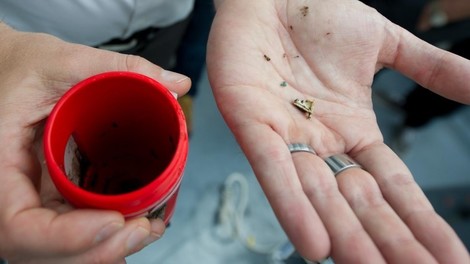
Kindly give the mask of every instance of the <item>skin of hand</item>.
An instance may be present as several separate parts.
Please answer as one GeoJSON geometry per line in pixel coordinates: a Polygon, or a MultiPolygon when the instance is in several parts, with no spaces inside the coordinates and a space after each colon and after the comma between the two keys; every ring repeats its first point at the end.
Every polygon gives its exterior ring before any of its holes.
{"type": "Polygon", "coordinates": [[[0,256],[13,263],[125,263],[125,257],[141,249],[161,236],[166,228],[162,220],[154,220],[150,221],[146,218],[127,220],[117,212],[81,209],[75,209],[66,203],[53,186],[42,158],[42,126],[53,106],[65,91],[78,82],[93,75],[108,71],[133,71],[152,77],[179,95],[186,93],[190,86],[190,80],[185,76],[167,71],[139,57],[115,53],[64,42],[51,36],[43,34],[17,32],[6,25],[0,23],[0,33],[2,37],[0,44],[0,143],[2,147],[0,151],[0,164],[1,168],[0,181],[0,256]]]}
{"type": "Polygon", "coordinates": [[[431,17],[433,9],[437,8],[444,13],[447,19],[447,23],[455,22],[470,18],[470,1],[466,0],[435,0],[429,2],[425,7],[418,21],[417,25],[417,29],[421,31],[425,31],[432,28],[431,17]]]}
{"type": "Polygon", "coordinates": [[[397,70],[437,93],[464,103],[470,103],[470,61],[429,45],[386,19],[374,10],[355,0],[257,0],[226,0],[218,8],[209,39],[207,60],[209,78],[218,107],[249,161],[259,182],[284,230],[301,255],[310,260],[319,260],[331,255],[336,263],[469,263],[469,254],[453,230],[434,210],[404,163],[383,141],[372,106],[371,87],[374,75],[380,69],[386,67],[397,70]],[[335,177],[323,160],[332,154],[347,153],[363,167],[344,171],[335,177]],[[311,119],[291,103],[297,98],[314,100],[314,110],[311,119]],[[312,145],[318,156],[303,152],[291,154],[286,146],[290,143],[304,143],[312,145]]]}

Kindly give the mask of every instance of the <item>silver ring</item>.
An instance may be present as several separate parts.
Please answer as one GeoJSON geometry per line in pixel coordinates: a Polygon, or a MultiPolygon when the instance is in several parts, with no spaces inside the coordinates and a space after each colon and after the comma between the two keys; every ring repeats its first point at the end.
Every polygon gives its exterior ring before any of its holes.
{"type": "Polygon", "coordinates": [[[298,152],[307,152],[312,154],[317,155],[317,154],[313,148],[310,145],[301,143],[292,143],[294,144],[289,144],[287,145],[289,150],[291,153],[298,152]]]}
{"type": "Polygon", "coordinates": [[[325,159],[325,161],[329,167],[330,167],[333,172],[335,176],[341,172],[348,169],[353,168],[360,168],[362,167],[358,164],[350,157],[346,154],[338,154],[329,157],[325,159]]]}

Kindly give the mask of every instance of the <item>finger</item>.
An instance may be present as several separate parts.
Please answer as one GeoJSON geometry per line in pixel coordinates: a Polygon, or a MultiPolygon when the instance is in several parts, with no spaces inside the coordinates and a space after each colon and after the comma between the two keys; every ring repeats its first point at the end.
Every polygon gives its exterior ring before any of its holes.
{"type": "MultiPolygon", "coordinates": [[[[62,48],[61,56],[57,56],[57,48],[53,49],[43,47],[44,54],[31,54],[31,57],[45,56],[54,57],[57,63],[42,69],[44,76],[51,76],[51,78],[56,78],[56,83],[76,83],[86,78],[99,73],[111,71],[131,71],[146,75],[160,82],[169,89],[180,95],[186,94],[192,82],[188,77],[181,74],[166,70],[139,56],[122,54],[116,52],[108,51],[77,44],[70,44],[49,36],[42,36],[47,39],[49,46],[56,46],[62,48]]],[[[43,59],[39,58],[36,63],[41,63],[43,59]]],[[[53,80],[48,80],[49,84],[54,83],[53,80]]],[[[42,45],[39,42],[38,46],[42,45]]]]}
{"type": "Polygon", "coordinates": [[[54,256],[51,258],[45,258],[40,260],[36,259],[34,261],[35,264],[58,264],[67,263],[71,264],[92,263],[126,263],[125,257],[136,252],[159,238],[163,232],[165,226],[162,220],[159,219],[150,221],[145,218],[138,218],[126,222],[125,227],[116,233],[116,234],[82,254],[70,256],[54,256]]]}
{"type": "Polygon", "coordinates": [[[58,85],[67,86],[71,83],[73,84],[93,75],[104,72],[111,71],[132,71],[146,75],[159,81],[171,90],[181,95],[187,92],[191,84],[190,79],[186,76],[168,71],[138,56],[121,54],[116,52],[108,51],[90,47],[84,45],[68,43],[50,35],[42,34],[18,34],[15,43],[23,48],[22,53],[14,54],[12,58],[16,58],[21,66],[22,62],[33,72],[37,72],[39,76],[44,77],[43,81],[46,86],[58,85]],[[44,67],[44,62],[53,57],[55,63],[44,67]],[[34,43],[33,47],[30,43],[34,43]]]}
{"type": "Polygon", "coordinates": [[[41,208],[39,198],[34,188],[27,177],[15,169],[5,169],[5,173],[8,177],[3,178],[3,183],[0,187],[4,195],[0,196],[3,204],[9,205],[1,207],[0,222],[0,229],[2,233],[0,239],[1,251],[6,257],[41,256],[54,255],[77,254],[87,250],[91,247],[115,233],[125,224],[122,215],[114,212],[87,210],[76,210],[69,213],[61,214],[45,208],[41,208]],[[20,251],[24,254],[16,254],[20,251]],[[64,244],[64,240],[69,241],[64,244]]]}
{"type": "Polygon", "coordinates": [[[359,169],[347,169],[337,175],[336,179],[341,192],[346,199],[364,228],[372,239],[388,263],[436,263],[436,261],[432,256],[415,238],[412,233],[390,206],[383,197],[375,180],[370,174],[363,170],[359,169]]]}
{"type": "Polygon", "coordinates": [[[388,38],[384,41],[385,45],[380,55],[379,60],[387,66],[395,69],[438,94],[463,103],[470,103],[470,89],[468,89],[468,76],[470,76],[470,61],[464,58],[433,46],[421,40],[407,31],[395,25],[391,25],[391,33],[388,38]]]}
{"type": "Polygon", "coordinates": [[[94,56],[96,52],[96,61],[90,70],[94,72],[92,73],[107,71],[131,71],[146,75],[158,81],[170,90],[175,92],[180,96],[186,93],[191,85],[191,81],[187,76],[174,72],[162,68],[141,57],[132,55],[126,55],[113,52],[94,49],[90,55],[94,56]]]}
{"type": "Polygon", "coordinates": [[[124,60],[128,68],[121,69],[119,68],[115,70],[126,70],[140,73],[148,76],[156,80],[165,86],[165,87],[174,92],[179,96],[186,94],[191,86],[191,82],[190,78],[182,74],[161,68],[140,57],[129,55],[123,59],[121,56],[120,60],[124,60]]]}
{"type": "Polygon", "coordinates": [[[327,229],[331,242],[332,247],[331,254],[336,263],[383,263],[385,262],[379,251],[351,209],[339,190],[335,179],[331,171],[320,157],[312,155],[304,155],[293,155],[294,162],[303,187],[303,190],[309,198],[313,206],[317,211],[327,229]]]}
{"type": "Polygon", "coordinates": [[[303,256],[309,259],[321,259],[328,255],[330,248],[329,239],[323,224],[303,191],[300,183],[289,151],[286,144],[269,126],[263,125],[252,125],[244,127],[243,136],[239,137],[240,145],[244,150],[258,180],[280,223],[291,241],[303,256]]]}
{"type": "Polygon", "coordinates": [[[133,247],[129,240],[129,237],[126,246],[127,247],[127,251],[124,256],[126,257],[135,253],[141,250],[145,247],[159,239],[164,235],[167,226],[163,220],[164,219],[157,218],[153,219],[149,219],[145,217],[144,217],[139,220],[138,218],[137,221],[147,221],[149,224],[149,236],[144,238],[141,243],[134,244],[137,245],[133,247]]]}
{"type": "Polygon", "coordinates": [[[434,211],[432,206],[422,191],[416,183],[406,166],[386,145],[377,145],[358,154],[355,158],[367,171],[373,175],[377,182],[383,196],[402,220],[409,228],[413,234],[421,243],[440,263],[463,263],[469,260],[468,252],[463,244],[449,225],[434,211]]]}
{"type": "MultiPolygon", "coordinates": [[[[10,257],[15,257],[12,261],[22,260],[21,258],[53,259],[81,254],[94,248],[120,230],[124,228],[123,216],[115,212],[110,212],[94,210],[75,210],[69,213],[61,214],[47,209],[34,207],[34,199],[28,197],[29,202],[17,203],[7,208],[3,208],[0,221],[0,230],[2,230],[1,243],[1,251],[3,256],[10,257]]],[[[128,238],[127,247],[120,251],[125,253],[113,255],[125,256],[139,250],[148,243],[139,242],[138,234],[128,238]]],[[[152,222],[151,228],[144,228],[152,231],[146,231],[153,241],[162,234],[165,227],[161,220],[156,220],[152,222]]],[[[25,191],[24,187],[9,190],[8,196],[17,197],[21,190],[25,191]]],[[[22,175],[10,174],[11,179],[19,179],[22,175]]],[[[81,264],[90,262],[77,262],[81,264]]]]}
{"type": "Polygon", "coordinates": [[[9,251],[24,252],[24,255],[41,257],[77,255],[86,251],[112,236],[124,227],[124,219],[120,214],[113,212],[86,210],[77,210],[67,213],[59,215],[52,210],[40,208],[34,208],[19,212],[3,223],[5,232],[2,236],[4,240],[9,242],[6,247],[7,256],[9,251]]]}
{"type": "Polygon", "coordinates": [[[146,218],[139,218],[126,221],[125,227],[113,236],[96,247],[82,255],[75,258],[77,264],[82,263],[121,263],[126,257],[139,251],[148,245],[159,239],[163,235],[165,228],[164,222],[160,219],[155,219],[150,221],[146,218]]]}
{"type": "Polygon", "coordinates": [[[58,214],[54,211],[40,207],[40,203],[34,188],[27,177],[15,169],[5,169],[4,173],[9,176],[4,178],[0,188],[2,195],[0,204],[9,205],[0,207],[0,228],[2,235],[0,239],[0,252],[7,257],[40,256],[74,254],[83,252],[111,235],[123,227],[124,220],[121,214],[113,212],[86,210],[78,210],[64,214],[58,214]]]}

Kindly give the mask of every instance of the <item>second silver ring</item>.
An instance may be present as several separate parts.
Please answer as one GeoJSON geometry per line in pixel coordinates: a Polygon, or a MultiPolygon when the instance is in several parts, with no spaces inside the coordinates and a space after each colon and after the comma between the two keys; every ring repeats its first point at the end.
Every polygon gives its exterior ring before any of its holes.
{"type": "Polygon", "coordinates": [[[358,164],[350,157],[346,154],[336,154],[338,155],[333,155],[325,159],[325,161],[329,167],[330,167],[336,177],[339,173],[340,173],[348,169],[353,168],[360,168],[362,167],[358,164]]]}

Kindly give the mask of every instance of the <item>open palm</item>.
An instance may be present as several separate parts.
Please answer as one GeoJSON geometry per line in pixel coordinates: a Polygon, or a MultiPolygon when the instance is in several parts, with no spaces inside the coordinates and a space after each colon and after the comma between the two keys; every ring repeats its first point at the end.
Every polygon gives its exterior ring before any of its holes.
{"type": "Polygon", "coordinates": [[[465,75],[470,73],[468,61],[422,42],[361,3],[353,0],[267,1],[226,1],[218,10],[214,23],[208,48],[208,68],[210,80],[219,109],[243,149],[283,228],[302,255],[309,259],[320,259],[330,255],[338,262],[357,263],[407,263],[411,261],[426,263],[444,262],[457,263],[468,259],[468,253],[451,228],[436,214],[404,164],[384,143],[372,108],[371,87],[374,74],[382,67],[394,68],[439,93],[466,103],[470,103],[470,87],[463,87],[465,75]],[[337,153],[347,153],[362,165],[362,169],[350,169],[335,177],[322,159],[337,153]],[[296,99],[314,100],[314,110],[311,120],[291,103],[296,99]],[[313,146],[319,156],[306,153],[290,153],[287,147],[288,143],[305,143],[313,146]]]}

